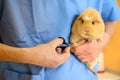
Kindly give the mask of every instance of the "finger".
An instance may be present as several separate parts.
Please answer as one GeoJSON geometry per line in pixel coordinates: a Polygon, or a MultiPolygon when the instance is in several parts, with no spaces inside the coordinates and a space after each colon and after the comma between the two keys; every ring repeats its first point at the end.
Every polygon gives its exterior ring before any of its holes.
{"type": "Polygon", "coordinates": [[[84,41],[86,40],[81,39],[83,40],[80,40],[71,44],[70,45],[71,49],[72,49],[76,48],[86,42],[84,41]]]}
{"type": "Polygon", "coordinates": [[[84,63],[88,61],[88,59],[84,56],[76,56],[80,61],[84,63]]]}
{"type": "Polygon", "coordinates": [[[79,46],[78,46],[74,48],[71,48],[72,52],[73,50],[73,53],[77,54],[78,53],[82,54],[80,52],[84,53],[85,51],[85,46],[81,46],[83,45],[79,46]]]}
{"type": "Polygon", "coordinates": [[[70,58],[70,54],[66,53],[67,54],[63,54],[61,58],[61,64],[65,62],[70,58]]]}
{"type": "Polygon", "coordinates": [[[87,61],[89,60],[85,59],[80,60],[84,63],[89,62],[87,61]]]}
{"type": "Polygon", "coordinates": [[[83,39],[80,40],[75,43],[80,46],[81,45],[85,43],[87,41],[83,39]]]}
{"type": "Polygon", "coordinates": [[[76,51],[74,50],[76,49],[72,48],[71,47],[70,52],[74,52],[73,53],[76,51]]]}
{"type": "Polygon", "coordinates": [[[54,47],[58,46],[63,43],[64,40],[61,38],[56,38],[50,42],[49,43],[54,46],[56,46],[54,47]]]}
{"type": "Polygon", "coordinates": [[[60,48],[56,48],[57,53],[61,54],[62,53],[62,49],[60,48]]]}
{"type": "Polygon", "coordinates": [[[73,43],[69,46],[72,48],[74,48],[78,46],[79,45],[75,42],[76,43],[73,43]]]}
{"type": "Polygon", "coordinates": [[[90,58],[89,61],[92,62],[97,58],[92,59],[94,58],[90,58]]]}
{"type": "Polygon", "coordinates": [[[70,53],[70,47],[69,46],[65,48],[63,52],[66,53],[70,53]]]}
{"type": "Polygon", "coordinates": [[[66,47],[61,55],[61,59],[64,61],[66,61],[70,56],[70,47],[66,47]]]}
{"type": "Polygon", "coordinates": [[[83,47],[82,49],[79,45],[79,47],[76,47],[74,50],[73,48],[74,53],[73,51],[74,55],[78,56],[78,55],[82,56],[86,56],[86,53],[83,49],[82,51],[83,47]]]}
{"type": "Polygon", "coordinates": [[[63,37],[59,37],[57,38],[63,39],[63,44],[65,44],[66,43],[64,38],[63,37]]]}

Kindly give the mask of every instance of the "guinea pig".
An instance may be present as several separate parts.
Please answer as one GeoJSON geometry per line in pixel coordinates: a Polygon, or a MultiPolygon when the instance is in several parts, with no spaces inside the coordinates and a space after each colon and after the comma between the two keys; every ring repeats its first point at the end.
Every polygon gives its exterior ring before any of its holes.
{"type": "Polygon", "coordinates": [[[98,41],[102,40],[102,36],[103,36],[105,30],[105,26],[101,16],[97,10],[92,8],[87,8],[89,9],[84,10],[77,18],[74,22],[72,26],[71,34],[70,39],[70,43],[73,43],[82,39],[84,39],[88,41],[96,40],[98,41]]]}
{"type": "MultiPolygon", "coordinates": [[[[101,41],[102,40],[102,36],[103,36],[105,30],[105,26],[103,20],[101,16],[97,10],[92,8],[91,8],[84,10],[77,18],[74,22],[72,26],[71,34],[70,38],[70,42],[71,44],[75,44],[75,42],[77,46],[77,41],[79,41],[83,39],[88,42],[91,42],[93,40],[101,41]]],[[[92,63],[88,63],[90,62],[85,63],[89,70],[95,74],[97,73],[92,70],[92,69],[96,64],[98,62],[98,58],[96,58],[96,60],[92,63]]]]}

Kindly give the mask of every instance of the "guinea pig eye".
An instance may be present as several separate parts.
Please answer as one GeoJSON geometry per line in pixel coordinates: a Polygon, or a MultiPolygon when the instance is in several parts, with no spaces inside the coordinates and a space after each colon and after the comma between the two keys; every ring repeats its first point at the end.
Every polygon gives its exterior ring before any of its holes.
{"type": "Polygon", "coordinates": [[[84,20],[82,18],[82,23],[84,23],[84,20]]]}
{"type": "Polygon", "coordinates": [[[92,21],[92,25],[96,24],[94,23],[96,22],[92,21]]]}

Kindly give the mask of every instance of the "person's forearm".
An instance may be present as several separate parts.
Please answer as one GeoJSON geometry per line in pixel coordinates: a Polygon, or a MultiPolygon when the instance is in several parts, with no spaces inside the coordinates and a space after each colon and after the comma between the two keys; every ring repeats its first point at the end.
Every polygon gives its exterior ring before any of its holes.
{"type": "Polygon", "coordinates": [[[111,38],[115,31],[116,27],[116,22],[106,22],[105,25],[105,31],[109,36],[111,38]]]}
{"type": "Polygon", "coordinates": [[[44,67],[54,68],[64,63],[70,56],[70,49],[69,47],[65,48],[63,52],[62,53],[61,48],[59,51],[56,47],[61,44],[63,43],[63,39],[57,38],[49,42],[44,44],[39,44],[33,47],[25,48],[20,48],[9,46],[4,44],[0,44],[0,62],[5,62],[3,61],[11,62],[15,62],[31,64],[44,67]]]}
{"type": "Polygon", "coordinates": [[[105,32],[102,39],[104,40],[102,42],[103,46],[106,46],[108,42],[109,42],[115,31],[116,25],[116,23],[114,22],[108,22],[106,23],[105,24],[105,32]]]}
{"type": "Polygon", "coordinates": [[[26,49],[24,48],[18,48],[9,46],[2,44],[0,44],[0,62],[4,61],[13,62],[27,63],[29,63],[32,61],[31,57],[32,59],[32,55],[27,53],[26,49]]]}

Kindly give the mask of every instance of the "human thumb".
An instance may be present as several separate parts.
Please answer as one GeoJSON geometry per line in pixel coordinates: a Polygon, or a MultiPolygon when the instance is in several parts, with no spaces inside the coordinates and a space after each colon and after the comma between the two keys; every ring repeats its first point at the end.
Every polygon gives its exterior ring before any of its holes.
{"type": "Polygon", "coordinates": [[[65,61],[68,59],[69,59],[70,55],[70,47],[66,47],[62,53],[61,56],[62,60],[65,61]]]}
{"type": "Polygon", "coordinates": [[[53,39],[53,40],[49,42],[50,44],[56,47],[63,43],[64,40],[61,38],[57,38],[53,39]]]}

